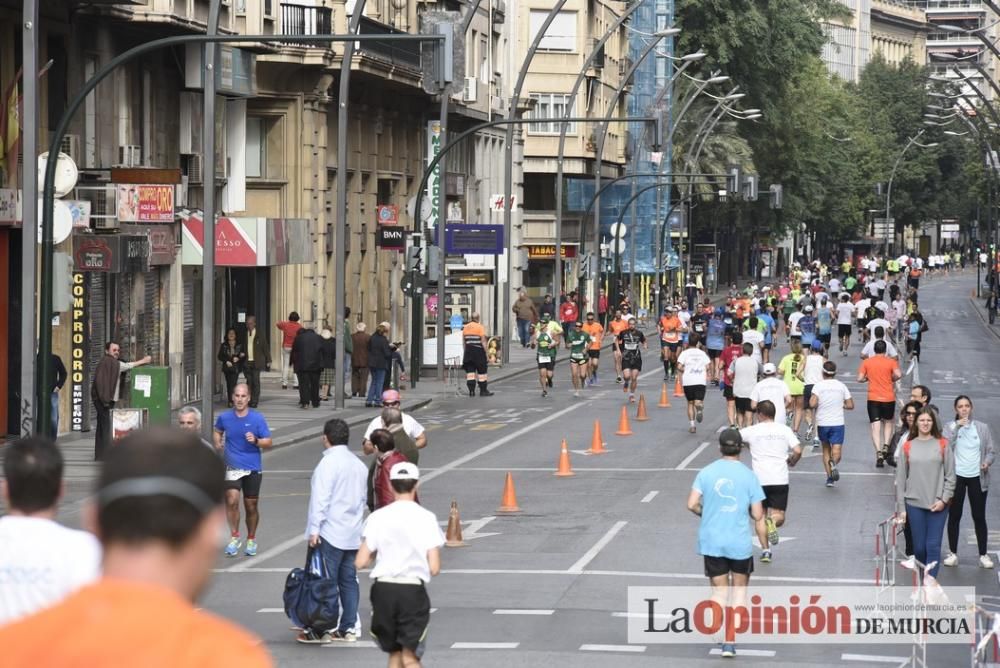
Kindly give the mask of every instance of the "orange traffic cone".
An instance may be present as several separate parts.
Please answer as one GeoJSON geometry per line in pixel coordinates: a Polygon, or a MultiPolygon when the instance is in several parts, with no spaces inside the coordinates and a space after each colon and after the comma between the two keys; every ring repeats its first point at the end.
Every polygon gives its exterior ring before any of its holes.
{"type": "MultiPolygon", "coordinates": [[[[586,452],[593,455],[602,454],[607,452],[604,446],[599,420],[595,420],[591,448],[586,452]]],[[[625,429],[628,429],[626,408],[623,405],[622,410],[626,421],[625,425],[625,429]]],[[[631,430],[627,432],[631,435],[631,430]]]]}
{"type": "Polygon", "coordinates": [[[521,511],[517,504],[515,490],[512,476],[509,471],[506,476],[501,505],[498,509],[498,512],[505,512],[512,513],[521,511]]]}
{"type": "Polygon", "coordinates": [[[674,397],[684,397],[681,380],[678,375],[675,379],[674,397]]]}
{"type": "Polygon", "coordinates": [[[669,401],[667,384],[663,381],[661,388],[660,398],[659,400],[658,407],[664,407],[668,408],[672,406],[669,401]]]}
{"type": "Polygon", "coordinates": [[[463,547],[467,545],[464,541],[462,536],[461,523],[457,502],[458,501],[452,500],[446,532],[446,540],[445,545],[448,547],[463,547]]]}
{"type": "Polygon", "coordinates": [[[640,394],[637,410],[636,421],[645,421],[649,420],[646,408],[646,404],[645,399],[643,394],[640,394]]]}
{"type": "Polygon", "coordinates": [[[571,468],[570,460],[567,443],[565,439],[563,439],[561,445],[561,450],[557,470],[554,475],[558,477],[567,477],[576,475],[571,468]]]}
{"type": "Polygon", "coordinates": [[[615,435],[623,436],[632,435],[633,433],[630,428],[626,406],[622,406],[621,411],[618,429],[615,435]]]}

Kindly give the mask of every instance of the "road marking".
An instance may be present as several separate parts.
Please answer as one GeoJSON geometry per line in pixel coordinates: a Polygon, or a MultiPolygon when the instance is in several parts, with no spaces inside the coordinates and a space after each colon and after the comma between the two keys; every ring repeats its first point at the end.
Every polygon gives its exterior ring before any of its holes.
{"type": "Polygon", "coordinates": [[[708,441],[702,443],[682,461],[678,467],[677,466],[678,470],[683,470],[709,445],[708,441]]]}
{"type": "MultiPolygon", "coordinates": [[[[303,535],[297,535],[254,557],[244,557],[243,560],[234,565],[220,570],[223,572],[245,572],[251,568],[251,564],[255,562],[261,562],[281,554],[293,547],[306,541],[303,535]]],[[[289,569],[280,569],[286,571],[289,569]]]]}
{"type": "Polygon", "coordinates": [[[284,613],[284,608],[262,608],[257,610],[257,613],[284,613]]]}
{"type": "Polygon", "coordinates": [[[538,427],[561,417],[591,402],[579,402],[539,420],[497,440],[442,466],[422,477],[421,484],[425,485],[431,480],[452,470],[456,469],[464,464],[485,454],[525,434],[535,431],[538,427]]]}
{"type": "Polygon", "coordinates": [[[494,516],[488,516],[469,522],[463,533],[464,540],[473,540],[479,538],[501,535],[499,532],[481,532],[481,529],[487,524],[497,518],[494,516]]]}
{"type": "Polygon", "coordinates": [[[578,574],[582,573],[584,569],[615,536],[628,522],[626,521],[619,521],[609,529],[601,539],[596,543],[574,564],[568,570],[569,573],[574,573],[578,574]]]}
{"type": "Polygon", "coordinates": [[[726,430],[729,426],[725,424],[723,424],[717,429],[715,433],[719,434],[726,430]]]}
{"type": "Polygon", "coordinates": [[[910,657],[891,656],[879,655],[871,655],[846,653],[841,655],[841,661],[847,661],[885,663],[892,663],[901,665],[909,661],[910,657]]]}
{"type": "Polygon", "coordinates": [[[609,652],[622,652],[641,653],[646,651],[646,646],[642,645],[622,645],[600,644],[585,644],[580,646],[579,651],[586,651],[609,652]]]}
{"type": "Polygon", "coordinates": [[[353,642],[334,642],[321,645],[327,649],[341,648],[348,649],[374,649],[378,647],[374,641],[369,641],[360,640],[353,642]]]}
{"type": "MultiPolygon", "coordinates": [[[[776,653],[774,650],[745,649],[741,647],[737,652],[737,656],[744,657],[744,656],[757,657],[774,657],[776,653]]],[[[722,652],[721,648],[712,648],[709,653],[712,656],[721,656],[722,652]]]]}
{"type": "Polygon", "coordinates": [[[643,503],[649,503],[658,495],[659,491],[653,490],[646,494],[640,502],[643,503]]]}
{"type": "Polygon", "coordinates": [[[516,649],[520,644],[516,642],[511,643],[499,642],[456,642],[451,645],[451,649],[516,649]]]}
{"type": "Polygon", "coordinates": [[[554,614],[555,610],[551,609],[497,609],[492,612],[493,615],[509,615],[507,616],[524,615],[549,616],[554,614]]]}

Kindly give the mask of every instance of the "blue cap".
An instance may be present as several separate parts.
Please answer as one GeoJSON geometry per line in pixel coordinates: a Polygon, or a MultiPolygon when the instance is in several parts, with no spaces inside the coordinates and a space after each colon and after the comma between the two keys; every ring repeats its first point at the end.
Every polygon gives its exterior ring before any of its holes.
{"type": "Polygon", "coordinates": [[[812,342],[811,346],[813,350],[817,351],[821,351],[823,348],[823,342],[817,339],[816,339],[812,342]]]}

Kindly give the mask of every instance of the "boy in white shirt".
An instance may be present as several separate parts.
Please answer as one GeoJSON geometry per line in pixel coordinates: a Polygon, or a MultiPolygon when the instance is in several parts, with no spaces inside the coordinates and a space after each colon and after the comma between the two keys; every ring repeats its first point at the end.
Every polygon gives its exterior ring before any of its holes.
{"type": "Polygon", "coordinates": [[[425,586],[440,570],[440,548],[444,543],[444,537],[434,514],[415,503],[419,472],[417,466],[408,462],[399,462],[390,469],[390,480],[396,501],[372,513],[368,518],[362,533],[362,543],[354,563],[357,569],[365,568],[374,556],[376,562],[369,575],[374,582],[371,591],[372,618],[370,631],[383,651],[390,654],[388,666],[420,666],[430,613],[430,603],[425,586]]]}

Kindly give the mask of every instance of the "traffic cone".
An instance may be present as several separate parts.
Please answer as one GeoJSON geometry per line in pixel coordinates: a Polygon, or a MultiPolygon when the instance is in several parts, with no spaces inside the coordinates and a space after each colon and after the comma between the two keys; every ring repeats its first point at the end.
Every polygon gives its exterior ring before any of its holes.
{"type": "Polygon", "coordinates": [[[678,376],[675,380],[674,397],[683,397],[684,395],[683,391],[680,377],[678,376]]]}
{"type": "Polygon", "coordinates": [[[649,420],[646,408],[646,404],[645,399],[643,394],[640,394],[637,410],[636,421],[645,421],[649,420]]]}
{"type": "Polygon", "coordinates": [[[570,460],[567,443],[565,439],[563,439],[561,445],[561,450],[558,463],[558,468],[554,475],[558,477],[567,477],[576,475],[571,468],[570,460]]]}
{"type": "Polygon", "coordinates": [[[509,471],[506,476],[501,504],[497,512],[503,512],[512,513],[521,511],[517,504],[516,495],[512,475],[509,471]]]}
{"type": "Polygon", "coordinates": [[[661,388],[660,399],[658,405],[658,407],[668,408],[672,406],[669,401],[667,384],[663,381],[661,388]]]}
{"type": "Polygon", "coordinates": [[[623,436],[632,435],[633,433],[630,428],[628,417],[627,408],[623,404],[621,411],[618,429],[615,435],[623,436]]]}
{"type": "MultiPolygon", "coordinates": [[[[591,447],[587,452],[587,453],[592,455],[603,454],[607,452],[605,448],[601,432],[599,419],[595,421],[591,447]]],[[[623,405],[622,410],[625,421],[625,429],[628,429],[626,408],[623,405]]],[[[630,430],[627,434],[631,434],[630,430]]]]}
{"type": "Polygon", "coordinates": [[[445,545],[448,547],[463,547],[467,545],[464,541],[462,536],[461,523],[457,502],[458,501],[452,500],[446,532],[446,540],[445,545]]]}

